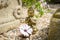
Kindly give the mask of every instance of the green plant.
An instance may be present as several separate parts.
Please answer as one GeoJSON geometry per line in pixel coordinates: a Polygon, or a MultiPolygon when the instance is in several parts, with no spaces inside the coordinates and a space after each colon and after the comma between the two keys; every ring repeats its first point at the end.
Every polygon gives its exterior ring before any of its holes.
{"type": "Polygon", "coordinates": [[[41,3],[39,2],[38,1],[35,5],[35,9],[36,7],[39,12],[39,13],[41,17],[44,13],[42,6],[41,8],[41,3]]]}
{"type": "Polygon", "coordinates": [[[37,2],[37,0],[22,0],[23,5],[28,6],[28,7],[31,6],[37,2]]]}
{"type": "MultiPolygon", "coordinates": [[[[41,6],[41,2],[40,4],[39,0],[22,0],[22,2],[23,6],[30,7],[34,5],[35,6],[35,10],[36,8],[39,12],[39,13],[41,17],[44,13],[43,8],[41,6]]],[[[44,1],[45,1],[46,0],[44,0],[44,1]]]]}

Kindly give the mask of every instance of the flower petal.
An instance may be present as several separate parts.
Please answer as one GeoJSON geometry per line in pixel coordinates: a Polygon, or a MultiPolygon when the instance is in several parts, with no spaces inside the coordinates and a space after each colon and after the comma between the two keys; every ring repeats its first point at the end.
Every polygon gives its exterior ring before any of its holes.
{"type": "Polygon", "coordinates": [[[29,35],[26,31],[24,35],[25,36],[29,36],[29,35]]]}
{"type": "Polygon", "coordinates": [[[26,23],[25,26],[24,26],[27,31],[30,27],[30,25],[29,27],[26,23]]]}
{"type": "Polygon", "coordinates": [[[31,27],[30,29],[26,31],[30,34],[32,34],[33,30],[31,27]]]}
{"type": "Polygon", "coordinates": [[[25,36],[29,36],[30,35],[26,32],[23,32],[25,31],[20,29],[20,33],[25,36]]]}
{"type": "Polygon", "coordinates": [[[31,27],[26,24],[21,24],[19,28],[25,30],[25,29],[27,30],[31,27]]]}

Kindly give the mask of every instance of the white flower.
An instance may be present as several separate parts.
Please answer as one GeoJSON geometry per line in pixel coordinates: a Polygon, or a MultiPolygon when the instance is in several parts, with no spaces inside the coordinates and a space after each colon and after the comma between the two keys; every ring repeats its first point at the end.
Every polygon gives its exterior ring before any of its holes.
{"type": "Polygon", "coordinates": [[[21,24],[19,28],[20,33],[23,35],[27,37],[32,34],[33,30],[31,27],[26,24],[21,24]]]}

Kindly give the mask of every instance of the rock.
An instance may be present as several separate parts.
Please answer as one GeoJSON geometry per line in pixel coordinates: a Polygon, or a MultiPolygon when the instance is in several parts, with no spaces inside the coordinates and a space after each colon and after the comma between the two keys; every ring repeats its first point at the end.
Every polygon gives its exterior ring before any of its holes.
{"type": "Polygon", "coordinates": [[[8,7],[8,3],[9,5],[8,1],[9,0],[0,0],[0,9],[8,7]]]}
{"type": "MultiPolygon", "coordinates": [[[[16,6],[17,8],[18,4],[18,1],[16,0],[11,1],[13,0],[0,0],[0,7],[1,7],[3,8],[0,8],[0,34],[8,31],[9,30],[16,28],[20,25],[20,20],[16,19],[14,15],[13,16],[13,12],[16,6]],[[3,6],[1,6],[1,5],[2,5],[3,6]]],[[[17,14],[16,12],[15,14],[17,14]]]]}
{"type": "Polygon", "coordinates": [[[30,37],[32,38],[29,39],[34,40],[47,40],[48,34],[47,36],[48,28],[44,28],[44,29],[38,31],[37,34],[36,34],[30,37]]]}
{"type": "Polygon", "coordinates": [[[3,40],[29,40],[29,38],[23,38],[19,35],[21,35],[19,31],[19,28],[15,29],[14,29],[4,33],[0,35],[0,39],[3,40]]]}
{"type": "MultiPolygon", "coordinates": [[[[21,10],[19,8],[21,7],[18,5],[19,4],[17,0],[14,0],[12,1],[12,0],[9,0],[7,1],[7,0],[0,0],[0,6],[1,8],[0,8],[0,40],[30,40],[31,38],[22,38],[20,36],[17,35],[21,35],[19,34],[20,32],[17,31],[17,30],[14,30],[16,28],[20,26],[20,22],[22,22],[25,21],[25,18],[27,14],[27,10],[25,9],[25,10],[23,10],[23,13],[20,13],[21,10]],[[24,17],[20,19],[20,16],[22,17],[24,17]],[[1,3],[1,1],[3,1],[3,3],[1,3]],[[18,8],[17,6],[19,6],[18,8]],[[22,16],[20,14],[22,14],[22,16]],[[19,13],[17,14],[17,13],[19,13]],[[2,6],[1,6],[2,5],[2,6]],[[17,7],[17,8],[16,7],[17,7]],[[23,14],[24,13],[24,14],[23,14]],[[16,16],[17,15],[17,16],[16,16]]],[[[38,27],[40,30],[38,30],[39,31],[36,36],[34,35],[34,37],[32,37],[32,40],[45,40],[47,36],[47,30],[45,29],[44,30],[41,30],[41,29],[46,28],[47,25],[49,24],[49,21],[48,20],[50,19],[50,14],[49,15],[46,15],[44,17],[43,16],[41,20],[39,19],[39,21],[37,20],[38,23],[37,24],[36,26],[38,25],[38,27]],[[45,19],[47,19],[45,20],[45,19]],[[39,22],[39,21],[41,21],[39,22]],[[42,28],[40,29],[40,28],[42,28]],[[44,19],[43,19],[44,18],[44,19]],[[49,19],[48,18],[49,18],[49,19]],[[43,21],[44,20],[44,21],[43,21]],[[44,23],[44,24],[43,23],[44,23]],[[42,26],[41,26],[42,25],[42,26]]],[[[35,20],[32,20],[33,22],[35,22],[35,20]]],[[[32,18],[33,19],[33,18],[32,18]]]]}
{"type": "Polygon", "coordinates": [[[48,36],[48,40],[60,40],[60,9],[58,9],[53,15],[51,19],[49,31],[48,36]]]}

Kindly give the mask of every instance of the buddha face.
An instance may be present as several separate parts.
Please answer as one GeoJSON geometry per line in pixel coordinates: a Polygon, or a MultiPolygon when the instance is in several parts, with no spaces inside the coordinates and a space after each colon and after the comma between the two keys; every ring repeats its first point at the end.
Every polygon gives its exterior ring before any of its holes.
{"type": "Polygon", "coordinates": [[[32,7],[31,6],[28,10],[28,15],[29,17],[33,17],[34,15],[34,11],[32,7]]]}

